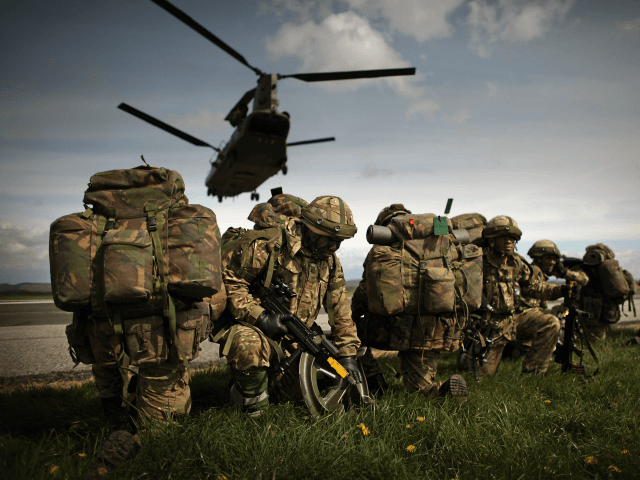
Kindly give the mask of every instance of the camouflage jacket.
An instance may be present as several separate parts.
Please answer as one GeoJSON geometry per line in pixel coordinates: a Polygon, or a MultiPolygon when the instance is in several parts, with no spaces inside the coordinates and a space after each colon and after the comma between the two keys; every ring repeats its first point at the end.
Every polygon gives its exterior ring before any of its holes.
{"type": "Polygon", "coordinates": [[[571,269],[570,271],[579,274],[587,276],[588,282],[581,291],[580,295],[579,304],[581,309],[592,313],[596,316],[592,321],[593,323],[602,322],[607,324],[612,323],[616,323],[621,317],[620,305],[603,294],[601,286],[594,268],[587,265],[582,264],[571,269]]]}
{"type": "Polygon", "coordinates": [[[282,278],[298,295],[290,301],[289,308],[311,327],[318,315],[321,305],[327,310],[332,309],[334,325],[331,326],[335,344],[340,351],[340,356],[355,355],[360,344],[355,325],[351,318],[351,311],[345,286],[343,271],[339,261],[333,266],[333,258],[326,261],[319,261],[302,245],[301,224],[291,218],[283,229],[270,229],[263,231],[269,234],[270,238],[247,239],[239,242],[223,275],[224,282],[228,298],[227,309],[238,320],[253,324],[264,310],[257,299],[249,293],[250,283],[264,280],[271,252],[277,247],[278,242],[282,240],[282,247],[277,251],[273,276],[282,278]],[[327,288],[330,288],[329,303],[327,305],[327,288]]]}
{"type": "MultiPolygon", "coordinates": [[[[549,297],[545,299],[540,299],[530,296],[528,291],[522,292],[521,303],[523,308],[536,308],[547,309],[548,307],[547,300],[555,300],[561,297],[560,292],[557,292],[557,296],[549,297]]],[[[568,270],[564,278],[567,282],[574,281],[583,288],[588,282],[588,276],[583,272],[575,270],[568,270]]],[[[547,283],[549,278],[537,265],[531,263],[530,267],[532,272],[530,283],[547,283]]]]}
{"type": "Polygon", "coordinates": [[[500,323],[500,331],[507,336],[510,330],[515,329],[512,319],[520,300],[520,294],[529,298],[536,298],[542,300],[555,298],[559,297],[561,285],[551,285],[538,279],[533,278],[532,272],[528,264],[516,253],[500,262],[499,258],[487,248],[483,255],[483,278],[484,284],[483,293],[494,310],[493,314],[504,318],[500,323]]]}

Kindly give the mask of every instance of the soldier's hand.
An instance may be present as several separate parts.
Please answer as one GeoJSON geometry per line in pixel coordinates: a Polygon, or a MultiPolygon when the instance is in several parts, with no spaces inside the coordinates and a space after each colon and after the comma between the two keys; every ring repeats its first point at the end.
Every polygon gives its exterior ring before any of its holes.
{"type": "Polygon", "coordinates": [[[263,311],[255,322],[254,326],[258,328],[268,337],[274,340],[277,340],[289,333],[284,321],[293,317],[291,314],[284,314],[270,313],[266,311],[263,311]]]}
{"type": "Polygon", "coordinates": [[[581,289],[580,285],[576,284],[572,285],[568,284],[566,284],[561,286],[561,292],[562,296],[566,298],[569,297],[575,300],[579,299],[580,297],[580,289],[581,289]]]}
{"type": "Polygon", "coordinates": [[[567,267],[563,264],[561,260],[558,260],[557,264],[556,264],[552,273],[558,278],[565,278],[566,275],[568,270],[567,267]]]}
{"type": "Polygon", "coordinates": [[[345,356],[341,357],[338,357],[337,360],[345,370],[346,370],[356,383],[362,383],[363,379],[359,368],[355,356],[345,356]]]}

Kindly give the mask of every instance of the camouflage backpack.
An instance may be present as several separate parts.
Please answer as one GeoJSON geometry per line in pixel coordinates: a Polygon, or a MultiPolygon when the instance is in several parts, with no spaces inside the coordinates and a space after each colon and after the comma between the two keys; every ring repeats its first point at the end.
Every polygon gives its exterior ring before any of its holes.
{"type": "Polygon", "coordinates": [[[449,220],[449,235],[434,235],[434,214],[397,216],[387,226],[397,241],[390,245],[375,245],[370,251],[365,267],[369,311],[374,314],[388,316],[403,314],[414,315],[447,313],[474,310],[480,307],[482,292],[482,249],[472,244],[454,245],[455,238],[452,234],[452,224],[449,220]]]}
{"type": "Polygon", "coordinates": [[[175,319],[174,299],[191,302],[213,295],[221,289],[222,283],[220,264],[220,235],[215,215],[211,210],[199,205],[190,205],[184,193],[184,182],[179,173],[163,168],[142,166],[132,169],[107,171],[93,175],[84,196],[85,212],[63,216],[51,224],[50,233],[50,264],[55,306],[63,310],[76,312],[90,308],[94,317],[120,320],[158,314],[175,319]]]}
{"type": "Polygon", "coordinates": [[[462,214],[451,218],[451,222],[454,230],[454,234],[457,238],[456,231],[459,230],[465,230],[469,236],[468,243],[469,243],[482,247],[484,246],[484,241],[482,237],[482,232],[487,223],[487,219],[482,215],[478,213],[470,213],[466,214],[462,214]]]}

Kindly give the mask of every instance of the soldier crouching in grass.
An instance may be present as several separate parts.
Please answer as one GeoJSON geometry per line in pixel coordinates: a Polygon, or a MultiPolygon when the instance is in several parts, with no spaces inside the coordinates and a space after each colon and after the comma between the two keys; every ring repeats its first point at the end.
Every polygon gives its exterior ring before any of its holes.
{"type": "Polygon", "coordinates": [[[283,351],[291,351],[293,345],[286,325],[287,315],[267,311],[252,294],[252,286],[270,284],[272,279],[280,279],[298,295],[290,299],[289,310],[296,315],[310,328],[321,335],[321,328],[314,322],[322,305],[328,313],[335,344],[339,351],[338,361],[357,383],[362,383],[362,375],[356,361],[356,354],[360,344],[351,315],[342,268],[335,253],[343,240],[354,237],[356,230],[351,210],[339,197],[320,196],[302,210],[301,220],[290,218],[284,227],[247,232],[236,245],[223,277],[228,297],[227,311],[233,317],[232,324],[220,338],[221,350],[231,368],[233,383],[230,394],[233,402],[244,412],[250,415],[259,414],[266,405],[292,399],[301,400],[297,368],[288,368],[283,375],[276,368],[283,351]]]}
{"type": "Polygon", "coordinates": [[[557,317],[538,308],[533,308],[520,312],[516,312],[521,296],[531,299],[545,300],[558,298],[567,294],[571,287],[564,285],[551,285],[543,281],[541,277],[535,278],[530,267],[514,250],[522,234],[516,222],[508,216],[497,216],[490,220],[482,232],[487,245],[484,250],[483,263],[484,293],[489,307],[491,320],[497,322],[497,331],[493,336],[493,344],[484,364],[480,366],[482,375],[492,375],[496,373],[501,360],[503,350],[509,341],[531,342],[531,347],[526,353],[522,367],[522,373],[546,373],[555,347],[560,328],[560,323],[557,317]]]}
{"type": "MultiPolygon", "coordinates": [[[[389,351],[398,351],[405,389],[431,397],[455,396],[467,397],[466,381],[458,373],[443,381],[435,381],[440,353],[457,350],[468,310],[467,297],[461,298],[462,281],[466,292],[475,291],[479,300],[481,289],[481,249],[474,245],[456,246],[452,244],[453,237],[445,227],[445,234],[434,234],[434,214],[413,215],[401,204],[394,204],[381,211],[366,237],[374,245],[365,259],[363,278],[354,294],[352,303],[353,317],[358,329],[358,334],[366,346],[389,351]],[[379,240],[370,234],[376,225],[382,233],[379,240]]],[[[362,360],[370,391],[382,393],[388,388],[379,361],[367,350],[362,360]]]]}

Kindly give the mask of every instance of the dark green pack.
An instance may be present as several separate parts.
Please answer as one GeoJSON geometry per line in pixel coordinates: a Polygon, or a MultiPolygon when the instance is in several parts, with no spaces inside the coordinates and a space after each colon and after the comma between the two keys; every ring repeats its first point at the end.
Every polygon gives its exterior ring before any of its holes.
{"type": "Polygon", "coordinates": [[[482,247],[484,246],[484,241],[482,237],[482,232],[487,223],[487,219],[482,215],[478,213],[469,213],[465,214],[461,214],[451,218],[451,222],[454,230],[462,229],[467,231],[469,236],[469,243],[482,247]]]}

